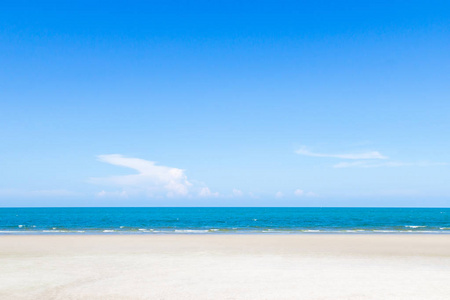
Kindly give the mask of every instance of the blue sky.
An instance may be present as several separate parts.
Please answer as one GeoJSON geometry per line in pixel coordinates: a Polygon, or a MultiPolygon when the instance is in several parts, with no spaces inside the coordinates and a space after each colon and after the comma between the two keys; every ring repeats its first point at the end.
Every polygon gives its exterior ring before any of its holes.
{"type": "Polygon", "coordinates": [[[450,206],[450,5],[443,1],[96,1],[1,1],[0,6],[0,206],[446,206],[450,206]]]}

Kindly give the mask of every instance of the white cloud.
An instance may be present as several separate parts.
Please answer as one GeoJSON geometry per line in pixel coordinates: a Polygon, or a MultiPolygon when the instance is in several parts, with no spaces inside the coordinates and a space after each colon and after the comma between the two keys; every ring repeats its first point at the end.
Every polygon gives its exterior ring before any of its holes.
{"type": "MultiPolygon", "coordinates": [[[[123,190],[119,193],[125,192],[127,196],[136,195],[145,195],[151,197],[176,197],[191,196],[195,195],[204,197],[209,196],[216,196],[216,193],[212,193],[207,187],[199,186],[195,186],[188,180],[184,170],[176,168],[156,165],[155,162],[149,161],[143,159],[126,157],[119,154],[111,154],[109,155],[99,155],[97,160],[110,164],[130,168],[136,170],[138,174],[97,178],[92,178],[91,181],[97,184],[110,185],[115,187],[119,187],[123,190]]],[[[105,191],[104,196],[109,194],[105,191]]],[[[108,193],[112,195],[113,191],[108,193]]]]}
{"type": "Polygon", "coordinates": [[[214,193],[210,191],[211,190],[207,187],[204,187],[200,189],[199,196],[202,197],[219,197],[219,193],[218,192],[214,192],[214,193]]]}
{"type": "Polygon", "coordinates": [[[373,163],[365,161],[357,161],[355,162],[342,162],[334,165],[333,168],[368,168],[391,167],[402,167],[415,166],[422,167],[443,166],[448,165],[448,163],[436,162],[418,162],[414,163],[402,162],[395,162],[393,161],[381,163],[373,163]]]}
{"type": "Polygon", "coordinates": [[[367,159],[388,159],[388,158],[377,151],[373,151],[358,153],[336,154],[328,154],[318,153],[312,152],[306,149],[306,147],[302,147],[296,151],[297,154],[314,157],[322,157],[333,158],[348,159],[352,160],[367,159]]]}
{"type": "Polygon", "coordinates": [[[276,198],[280,198],[284,197],[284,194],[280,191],[276,193],[275,196],[276,198]]]}

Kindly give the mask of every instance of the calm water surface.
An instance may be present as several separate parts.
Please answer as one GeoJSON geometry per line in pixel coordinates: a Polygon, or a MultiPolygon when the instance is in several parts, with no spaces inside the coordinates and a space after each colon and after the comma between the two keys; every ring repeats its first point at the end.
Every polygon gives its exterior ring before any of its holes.
{"type": "Polygon", "coordinates": [[[317,233],[450,233],[450,208],[445,208],[0,208],[0,234],[93,234],[159,234],[182,233],[317,233]]]}

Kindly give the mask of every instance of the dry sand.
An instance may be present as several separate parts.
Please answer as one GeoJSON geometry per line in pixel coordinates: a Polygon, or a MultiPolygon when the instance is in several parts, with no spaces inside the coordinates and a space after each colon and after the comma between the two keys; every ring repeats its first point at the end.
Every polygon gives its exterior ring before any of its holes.
{"type": "Polygon", "coordinates": [[[196,299],[409,299],[450,299],[450,235],[114,235],[64,236],[0,236],[0,299],[196,299]]]}

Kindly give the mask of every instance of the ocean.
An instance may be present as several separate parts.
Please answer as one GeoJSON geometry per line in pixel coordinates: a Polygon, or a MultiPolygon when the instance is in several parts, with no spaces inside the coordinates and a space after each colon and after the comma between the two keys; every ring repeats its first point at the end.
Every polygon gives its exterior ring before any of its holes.
{"type": "Polygon", "coordinates": [[[450,233],[450,208],[0,208],[0,234],[177,234],[181,233],[190,234],[218,234],[237,233],[278,234],[340,233],[450,233]]]}

